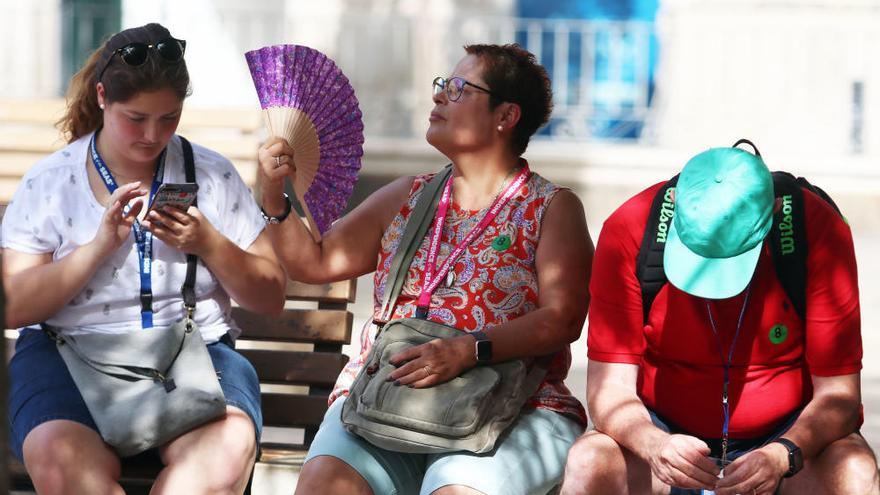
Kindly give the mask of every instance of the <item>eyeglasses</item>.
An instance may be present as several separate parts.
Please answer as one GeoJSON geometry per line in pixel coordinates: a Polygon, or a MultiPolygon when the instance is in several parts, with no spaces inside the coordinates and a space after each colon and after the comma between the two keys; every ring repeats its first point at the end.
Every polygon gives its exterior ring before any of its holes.
{"type": "Polygon", "coordinates": [[[186,41],[172,38],[168,38],[159,41],[154,44],[148,44],[140,42],[136,42],[130,43],[115,50],[108,59],[107,63],[102,69],[97,80],[101,81],[103,74],[109,66],[114,56],[118,54],[125,64],[131,66],[139,66],[145,63],[151,49],[155,50],[161,58],[168,62],[175,63],[180,61],[183,57],[186,45],[186,41]]]}
{"type": "Polygon", "coordinates": [[[459,100],[464,90],[465,86],[471,86],[493,96],[498,96],[488,89],[472,83],[460,77],[452,77],[448,79],[441,77],[436,77],[433,81],[433,95],[438,95],[445,89],[449,101],[455,102],[459,100]]]}

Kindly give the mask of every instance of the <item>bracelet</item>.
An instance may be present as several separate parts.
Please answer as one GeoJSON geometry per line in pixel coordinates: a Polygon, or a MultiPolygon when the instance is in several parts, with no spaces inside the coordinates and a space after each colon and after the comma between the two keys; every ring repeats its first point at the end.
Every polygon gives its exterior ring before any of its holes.
{"type": "Polygon", "coordinates": [[[261,213],[266,224],[280,224],[288,217],[291,212],[292,208],[292,204],[290,199],[287,193],[282,193],[286,203],[286,207],[284,212],[278,216],[271,216],[267,214],[265,210],[261,207],[261,213]]]}

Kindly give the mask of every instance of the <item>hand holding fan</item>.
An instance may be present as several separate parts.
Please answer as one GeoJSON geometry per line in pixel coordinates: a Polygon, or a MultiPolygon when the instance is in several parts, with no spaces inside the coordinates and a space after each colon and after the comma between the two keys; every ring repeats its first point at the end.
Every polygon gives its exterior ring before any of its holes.
{"type": "Polygon", "coordinates": [[[313,237],[318,240],[341,215],[351,195],[361,164],[363,137],[362,115],[353,89],[346,77],[333,61],[319,51],[301,45],[274,45],[247,52],[245,55],[263,111],[264,119],[270,135],[284,138],[294,150],[296,173],[293,186],[297,198],[307,217],[313,237]]]}

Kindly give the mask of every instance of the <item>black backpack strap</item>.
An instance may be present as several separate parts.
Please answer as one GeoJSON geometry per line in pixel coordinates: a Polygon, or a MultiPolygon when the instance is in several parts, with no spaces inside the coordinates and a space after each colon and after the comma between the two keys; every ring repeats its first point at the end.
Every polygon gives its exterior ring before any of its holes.
{"type": "Polygon", "coordinates": [[[806,315],[806,299],[807,259],[808,248],[805,227],[804,195],[802,181],[807,182],[802,178],[798,179],[786,172],[773,172],[774,190],[775,197],[781,201],[781,206],[775,214],[769,236],[773,259],[778,279],[799,316],[804,319],[806,315]]]}
{"type": "Polygon", "coordinates": [[[798,177],[796,180],[798,185],[803,189],[809,190],[818,196],[831,206],[841,217],[845,219],[840,209],[831,197],[821,188],[811,183],[803,177],[798,177]]]}
{"type": "Polygon", "coordinates": [[[647,323],[652,303],[659,291],[667,281],[663,266],[663,255],[667,236],[674,212],[674,203],[671,196],[677,182],[678,174],[662,186],[657,192],[653,200],[644,232],[638,256],[636,262],[636,275],[640,285],[642,297],[643,322],[647,323]]]}
{"type": "MultiPolygon", "coordinates": [[[[197,256],[191,254],[187,254],[187,268],[186,277],[181,289],[184,305],[187,310],[189,316],[191,317],[196,304],[196,300],[194,288],[196,276],[197,260],[197,256]]],[[[196,179],[193,150],[190,142],[182,136],[179,136],[181,142],[184,160],[185,178],[187,182],[195,183],[196,179]]],[[[197,197],[192,205],[197,206],[197,197]]]]}

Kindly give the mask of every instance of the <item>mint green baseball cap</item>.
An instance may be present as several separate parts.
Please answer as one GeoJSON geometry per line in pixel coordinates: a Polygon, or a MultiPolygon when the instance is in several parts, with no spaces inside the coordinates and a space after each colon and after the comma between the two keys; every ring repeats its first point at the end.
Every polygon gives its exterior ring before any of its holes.
{"type": "Polygon", "coordinates": [[[764,240],[771,227],[775,200],[772,176],[761,157],[737,148],[713,148],[699,154],[690,159],[681,172],[675,190],[675,208],[664,252],[664,268],[668,281],[681,290],[696,296],[713,299],[722,299],[735,296],[744,290],[753,276],[764,240]]]}

